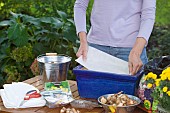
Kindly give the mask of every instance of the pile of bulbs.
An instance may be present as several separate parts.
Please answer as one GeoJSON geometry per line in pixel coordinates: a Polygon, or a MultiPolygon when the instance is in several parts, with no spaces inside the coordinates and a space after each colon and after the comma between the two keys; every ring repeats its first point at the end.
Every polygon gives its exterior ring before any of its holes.
{"type": "Polygon", "coordinates": [[[76,108],[67,108],[63,107],[60,111],[60,113],[82,113],[80,111],[75,109],[76,108]]]}
{"type": "Polygon", "coordinates": [[[138,103],[134,100],[130,98],[125,94],[120,94],[123,92],[119,92],[119,93],[112,95],[110,95],[106,97],[102,96],[100,100],[102,104],[113,105],[114,106],[118,106],[119,107],[133,105],[138,103]]]}

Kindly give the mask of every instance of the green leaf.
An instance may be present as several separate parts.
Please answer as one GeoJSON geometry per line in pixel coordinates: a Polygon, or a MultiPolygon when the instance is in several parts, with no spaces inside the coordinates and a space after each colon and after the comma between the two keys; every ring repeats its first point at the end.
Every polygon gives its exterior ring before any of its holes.
{"type": "Polygon", "coordinates": [[[20,33],[20,28],[18,23],[14,23],[16,24],[11,25],[8,30],[8,38],[11,40],[18,38],[17,37],[20,33]]]}
{"type": "Polygon", "coordinates": [[[10,26],[12,22],[9,20],[4,20],[6,21],[1,21],[0,24],[0,26],[10,26]]]}
{"type": "Polygon", "coordinates": [[[31,16],[25,15],[23,15],[23,20],[25,23],[29,23],[28,22],[34,25],[39,26],[40,26],[40,22],[39,18],[35,18],[31,16]]]}
{"type": "Polygon", "coordinates": [[[67,14],[64,12],[57,10],[58,15],[63,19],[67,19],[67,14]]]}
{"type": "Polygon", "coordinates": [[[59,20],[59,19],[52,17],[51,19],[52,23],[55,27],[56,28],[61,28],[62,27],[64,23],[59,20]]]}
{"type": "Polygon", "coordinates": [[[66,20],[74,25],[75,24],[73,20],[74,19],[68,19],[66,20]]]}
{"type": "Polygon", "coordinates": [[[17,24],[13,24],[8,30],[8,37],[12,42],[13,40],[13,43],[17,46],[23,46],[27,44],[28,42],[29,35],[28,34],[24,25],[16,23],[17,24]]]}
{"type": "Polygon", "coordinates": [[[36,38],[34,37],[29,37],[28,41],[33,42],[37,41],[36,40],[36,38]]]}
{"type": "Polygon", "coordinates": [[[27,44],[28,42],[29,36],[26,30],[24,28],[21,32],[21,33],[18,37],[18,38],[14,40],[14,44],[17,46],[23,46],[27,44]]]}
{"type": "Polygon", "coordinates": [[[11,11],[10,14],[15,18],[19,18],[17,17],[21,14],[17,14],[11,11]]]}
{"type": "Polygon", "coordinates": [[[40,21],[44,23],[51,23],[51,17],[43,17],[39,19],[41,20],[40,21]]]}
{"type": "Polygon", "coordinates": [[[76,43],[77,37],[76,32],[74,27],[70,27],[66,26],[63,32],[64,32],[64,37],[68,39],[68,40],[74,42],[72,43],[76,43]]]}

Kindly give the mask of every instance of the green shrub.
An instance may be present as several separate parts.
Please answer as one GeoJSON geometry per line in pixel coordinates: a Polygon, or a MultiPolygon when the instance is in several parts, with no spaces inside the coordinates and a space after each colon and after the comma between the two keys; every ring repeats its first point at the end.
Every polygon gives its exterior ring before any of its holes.
{"type": "Polygon", "coordinates": [[[155,25],[155,26],[153,30],[152,34],[148,43],[147,50],[148,55],[149,59],[154,59],[152,58],[163,56],[170,55],[170,48],[169,50],[170,44],[170,26],[161,26],[155,25]]]}
{"type": "MultiPolygon", "coordinates": [[[[57,17],[58,15],[57,10],[59,10],[65,12],[68,16],[69,18],[73,18],[73,9],[75,0],[1,0],[0,3],[0,21],[5,20],[3,19],[8,19],[10,16],[10,11],[17,13],[20,13],[30,15],[36,17],[42,17],[46,16],[53,17],[57,17]]],[[[94,0],[90,0],[89,6],[87,10],[87,20],[91,19],[90,18],[90,13],[92,6],[94,0]]],[[[87,21],[88,23],[90,22],[88,21],[87,21]]]]}
{"type": "MultiPolygon", "coordinates": [[[[1,28],[0,35],[0,70],[0,78],[1,82],[3,82],[22,81],[29,78],[34,76],[31,71],[30,68],[31,65],[34,60],[38,55],[50,52],[54,52],[60,54],[64,54],[72,57],[72,60],[74,61],[76,57],[75,56],[79,42],[76,40],[78,39],[75,32],[75,26],[73,20],[68,18],[67,14],[61,11],[57,11],[57,12],[59,16],[57,17],[47,17],[35,18],[35,17],[22,14],[18,14],[14,13],[11,12],[12,16],[9,21],[7,20],[0,22],[0,30],[1,28]]],[[[76,62],[72,62],[70,68],[71,70],[76,64],[76,62]]],[[[69,77],[73,78],[73,74],[69,70],[69,77]]]]}

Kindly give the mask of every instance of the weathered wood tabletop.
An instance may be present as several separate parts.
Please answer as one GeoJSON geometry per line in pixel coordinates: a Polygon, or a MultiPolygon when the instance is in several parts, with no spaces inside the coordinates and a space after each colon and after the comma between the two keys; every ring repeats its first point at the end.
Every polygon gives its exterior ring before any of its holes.
{"type": "MultiPolygon", "coordinates": [[[[10,112],[15,113],[60,113],[61,108],[49,108],[45,106],[43,107],[30,108],[18,109],[6,109],[3,105],[2,99],[0,97],[0,113],[6,113],[10,112]]],[[[41,76],[36,76],[36,77],[29,79],[25,81],[24,82],[32,85],[39,89],[40,91],[43,90],[43,84],[42,86],[41,76]]],[[[69,80],[70,85],[73,97],[76,99],[79,99],[80,98],[78,93],[76,81],[73,81],[69,80]]],[[[104,113],[104,109],[102,108],[96,108],[91,110],[85,109],[77,109],[82,113],[104,113]]],[[[133,113],[147,113],[142,110],[138,108],[137,107],[133,113]]],[[[71,109],[71,107],[72,106],[68,105],[64,107],[66,107],[66,108],[70,107],[71,109]]]]}

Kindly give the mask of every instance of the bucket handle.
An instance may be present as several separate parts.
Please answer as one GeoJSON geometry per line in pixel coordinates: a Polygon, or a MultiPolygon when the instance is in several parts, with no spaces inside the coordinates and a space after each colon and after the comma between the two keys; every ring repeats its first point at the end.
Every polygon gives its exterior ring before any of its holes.
{"type": "Polygon", "coordinates": [[[49,56],[57,56],[57,53],[47,53],[44,55],[49,56]]]}

